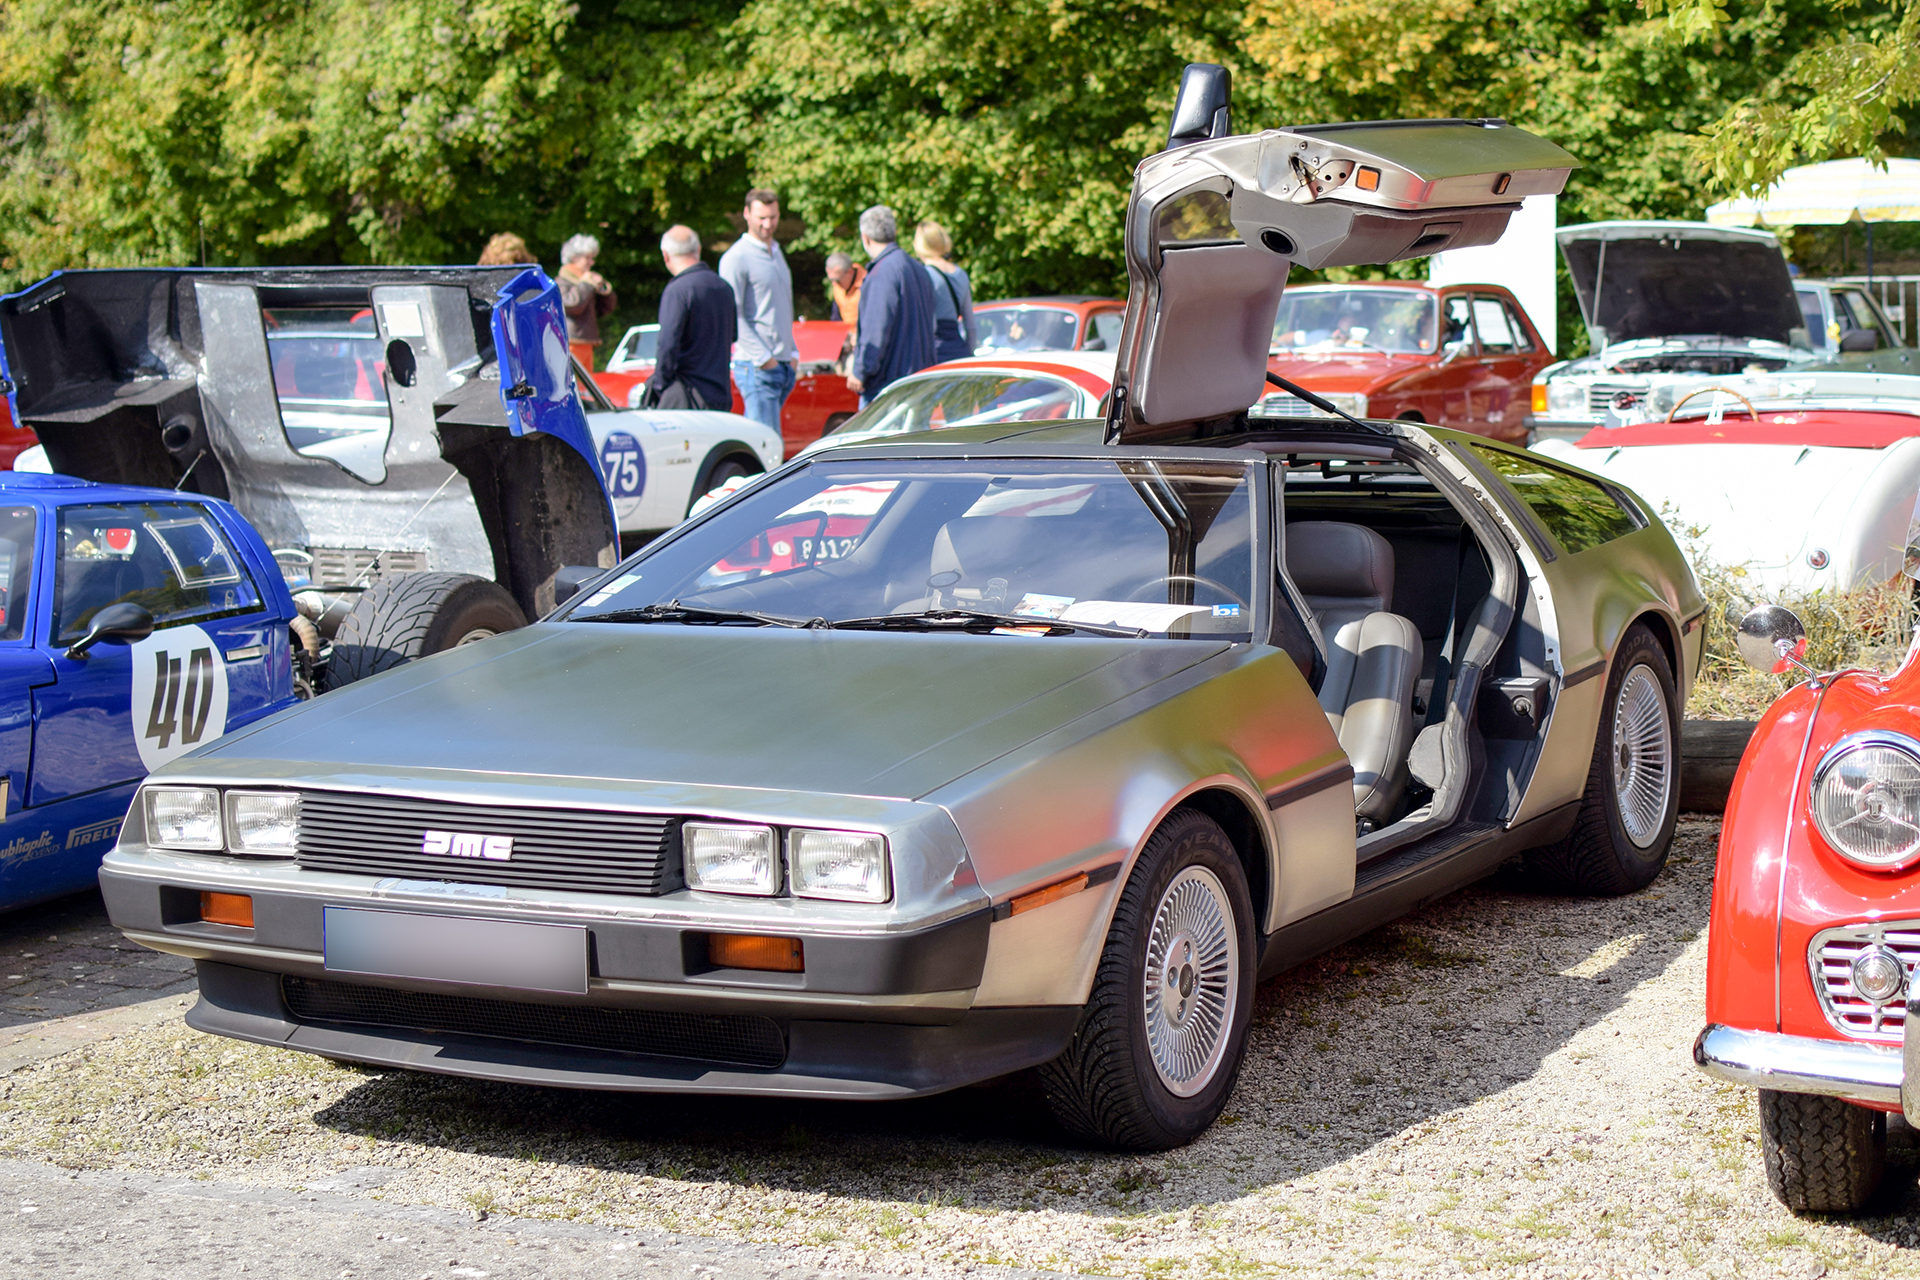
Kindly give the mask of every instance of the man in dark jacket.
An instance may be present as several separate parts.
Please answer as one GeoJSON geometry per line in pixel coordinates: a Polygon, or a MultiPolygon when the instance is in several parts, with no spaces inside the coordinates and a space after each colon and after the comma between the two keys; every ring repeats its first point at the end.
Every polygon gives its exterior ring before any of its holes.
{"type": "Polygon", "coordinates": [[[861,237],[870,261],[860,292],[857,325],[857,345],[847,385],[860,394],[862,407],[889,383],[934,364],[934,301],[930,279],[922,265],[899,249],[896,217],[888,207],[877,205],[866,210],[859,219],[861,237]]]}
{"type": "Polygon", "coordinates": [[[728,410],[732,405],[728,366],[736,325],[734,292],[720,276],[700,259],[701,247],[697,234],[688,227],[675,225],[662,236],[661,247],[666,266],[674,276],[661,295],[656,365],[644,399],[648,408],[728,410]]]}

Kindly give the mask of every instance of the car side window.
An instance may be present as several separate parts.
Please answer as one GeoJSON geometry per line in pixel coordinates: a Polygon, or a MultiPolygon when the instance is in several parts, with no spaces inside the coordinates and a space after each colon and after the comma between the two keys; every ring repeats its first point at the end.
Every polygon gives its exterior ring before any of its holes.
{"type": "Polygon", "coordinates": [[[1473,454],[1504,479],[1568,554],[1576,554],[1638,530],[1641,526],[1639,518],[1621,505],[1601,484],[1545,463],[1532,456],[1479,445],[1468,445],[1473,454]]]}
{"type": "Polygon", "coordinates": [[[17,640],[23,635],[28,606],[35,547],[36,518],[33,508],[0,508],[0,640],[17,640]]]}
{"type": "Polygon", "coordinates": [[[1474,350],[1472,319],[1469,296],[1456,293],[1445,298],[1443,304],[1442,347],[1443,353],[1451,354],[1458,350],[1471,355],[1474,350]]]}
{"type": "Polygon", "coordinates": [[[1863,292],[1856,290],[1835,290],[1836,305],[1845,311],[1845,317],[1842,321],[1842,327],[1870,330],[1878,335],[1880,347],[1886,348],[1898,345],[1893,336],[1882,323],[1876,310],[1863,292]]]}
{"type": "Polygon", "coordinates": [[[1517,349],[1517,344],[1510,327],[1506,310],[1499,297],[1476,295],[1473,300],[1473,312],[1482,354],[1495,355],[1513,354],[1517,349]]]}
{"type": "Polygon", "coordinates": [[[1820,295],[1816,290],[1804,289],[1796,291],[1803,318],[1803,323],[1811,341],[1818,344],[1824,344],[1832,339],[1820,295]]]}
{"type": "Polygon", "coordinates": [[[1117,351],[1125,313],[1117,310],[1094,312],[1089,321],[1090,332],[1086,337],[1082,349],[1092,351],[1117,351]]]}
{"type": "Polygon", "coordinates": [[[56,643],[64,643],[82,636],[94,614],[110,603],[131,602],[149,609],[157,626],[255,611],[264,606],[239,556],[205,507],[191,503],[132,503],[64,507],[59,512],[53,632],[56,643]]]}
{"type": "Polygon", "coordinates": [[[1519,312],[1515,303],[1509,301],[1504,304],[1509,326],[1517,351],[1530,354],[1536,350],[1536,345],[1529,332],[1528,326],[1519,312]]]}

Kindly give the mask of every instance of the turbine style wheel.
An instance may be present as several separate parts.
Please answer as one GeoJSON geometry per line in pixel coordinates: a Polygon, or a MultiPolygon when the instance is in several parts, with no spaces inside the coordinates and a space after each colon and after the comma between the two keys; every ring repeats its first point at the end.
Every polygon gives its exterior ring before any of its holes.
{"type": "Polygon", "coordinates": [[[1101,1145],[1134,1150],[1161,1150],[1189,1143],[1209,1127],[1230,1096],[1243,1057],[1252,1002],[1253,912],[1244,868],[1231,841],[1211,818],[1183,808],[1172,813],[1148,841],[1121,893],[1088,1001],[1068,1050],[1039,1071],[1054,1112],[1066,1129],[1101,1145]]]}
{"type": "Polygon", "coordinates": [[[1652,882],[1664,868],[1678,810],[1679,721],[1678,698],[1670,664],[1663,648],[1644,625],[1636,624],[1623,635],[1613,655],[1588,779],[1572,830],[1559,841],[1527,852],[1524,862],[1535,877],[1553,888],[1574,893],[1615,896],[1635,891],[1652,882]]]}

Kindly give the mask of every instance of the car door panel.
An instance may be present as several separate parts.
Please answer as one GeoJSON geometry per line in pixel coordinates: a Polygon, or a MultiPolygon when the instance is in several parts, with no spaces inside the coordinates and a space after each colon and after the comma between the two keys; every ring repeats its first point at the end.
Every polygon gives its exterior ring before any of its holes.
{"type": "Polygon", "coordinates": [[[1444,295],[1441,305],[1441,362],[1430,370],[1428,399],[1435,407],[1435,416],[1429,420],[1458,429],[1471,430],[1474,412],[1473,386],[1480,372],[1472,322],[1470,297],[1463,293],[1444,295]]]}

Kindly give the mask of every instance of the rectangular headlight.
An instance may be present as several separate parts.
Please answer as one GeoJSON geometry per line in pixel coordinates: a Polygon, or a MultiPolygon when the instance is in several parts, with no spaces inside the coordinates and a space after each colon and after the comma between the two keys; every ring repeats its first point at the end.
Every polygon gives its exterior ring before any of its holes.
{"type": "Polygon", "coordinates": [[[298,793],[233,791],[226,794],[227,826],[233,852],[259,856],[292,857],[296,854],[299,801],[298,793]]]}
{"type": "Polygon", "coordinates": [[[789,835],[789,860],[793,881],[793,891],[797,896],[872,903],[885,902],[890,898],[890,882],[886,840],[883,836],[869,833],[796,829],[789,835]]]}
{"type": "Polygon", "coordinates": [[[685,879],[690,888],[729,893],[770,896],[778,892],[781,882],[781,870],[773,828],[766,826],[698,823],[687,823],[683,829],[685,879]]]}
{"type": "Polygon", "coordinates": [[[155,786],[144,789],[148,841],[152,845],[164,848],[201,851],[222,851],[224,847],[218,791],[211,788],[155,786]]]}

